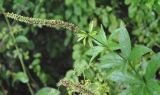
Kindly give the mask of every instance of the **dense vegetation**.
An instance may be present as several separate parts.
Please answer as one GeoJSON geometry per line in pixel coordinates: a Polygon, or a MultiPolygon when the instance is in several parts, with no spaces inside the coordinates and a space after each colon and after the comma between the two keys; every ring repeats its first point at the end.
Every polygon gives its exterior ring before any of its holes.
{"type": "Polygon", "coordinates": [[[76,95],[159,95],[160,91],[160,15],[160,0],[0,0],[0,76],[0,95],[76,95]]]}

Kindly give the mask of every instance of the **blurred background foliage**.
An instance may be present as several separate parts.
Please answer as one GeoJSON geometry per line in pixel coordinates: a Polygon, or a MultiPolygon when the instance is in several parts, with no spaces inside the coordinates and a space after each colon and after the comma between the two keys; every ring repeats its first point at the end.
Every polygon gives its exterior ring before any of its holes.
{"type": "MultiPolygon", "coordinates": [[[[135,45],[140,43],[145,45],[151,48],[156,52],[160,51],[160,0],[1,0],[0,3],[1,9],[3,5],[3,7],[6,12],[11,12],[29,17],[33,17],[45,19],[60,19],[69,22],[71,22],[79,26],[84,30],[88,31],[89,22],[94,21],[94,23],[96,30],[100,30],[101,24],[106,33],[109,34],[120,26],[120,22],[124,22],[130,35],[132,39],[132,44],[135,45]]],[[[43,87],[48,86],[53,88],[45,88],[38,93],[42,93],[51,89],[58,95],[56,84],[60,79],[65,78],[78,83],[81,79],[81,74],[84,74],[88,80],[98,80],[94,78],[96,77],[101,78],[96,68],[88,69],[87,65],[89,60],[88,54],[86,53],[90,48],[84,47],[81,43],[77,43],[74,39],[73,32],[48,28],[46,27],[29,25],[11,20],[10,19],[10,23],[17,43],[19,47],[20,53],[23,58],[31,81],[30,82],[32,87],[34,91],[37,91],[43,87]]],[[[6,23],[3,15],[0,15],[0,76],[0,87],[1,85],[0,95],[3,93],[7,95],[22,95],[20,94],[28,95],[30,94],[25,84],[28,78],[23,79],[21,78],[26,76],[21,72],[22,70],[19,64],[18,55],[14,46],[15,44],[9,34],[9,30],[6,23]],[[20,80],[22,82],[16,82],[16,80],[20,80]]],[[[63,88],[60,89],[62,95],[66,95],[66,90],[63,88]]],[[[109,87],[104,89],[99,89],[103,92],[109,92],[109,87]]],[[[98,85],[107,87],[106,84],[101,85],[101,82],[97,82],[96,86],[98,85]]],[[[86,80],[83,84],[87,84],[86,80]]],[[[45,95],[43,94],[35,94],[38,95],[45,95]]],[[[98,95],[103,95],[99,93],[98,95]]],[[[94,90],[97,88],[93,88],[94,90]]]]}

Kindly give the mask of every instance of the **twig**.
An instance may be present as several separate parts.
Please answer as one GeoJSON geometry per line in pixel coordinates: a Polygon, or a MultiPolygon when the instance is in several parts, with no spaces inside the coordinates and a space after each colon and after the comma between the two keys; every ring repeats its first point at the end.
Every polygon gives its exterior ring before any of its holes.
{"type": "MultiPolygon", "coordinates": [[[[27,73],[24,63],[22,56],[20,55],[20,51],[16,43],[16,40],[12,30],[12,28],[10,24],[8,19],[7,18],[5,13],[3,12],[5,19],[10,31],[9,34],[10,34],[12,38],[14,43],[15,43],[16,53],[17,51],[18,57],[19,59],[24,73],[27,75],[27,73]]],[[[30,84],[29,83],[28,81],[27,85],[29,90],[31,94],[32,95],[34,95],[33,91],[30,84]]]]}

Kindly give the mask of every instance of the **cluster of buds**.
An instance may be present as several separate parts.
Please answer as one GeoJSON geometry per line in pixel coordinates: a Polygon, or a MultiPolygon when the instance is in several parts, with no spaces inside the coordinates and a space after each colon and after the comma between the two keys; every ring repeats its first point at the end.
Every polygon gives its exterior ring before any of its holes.
{"type": "Polygon", "coordinates": [[[75,92],[83,93],[85,95],[96,95],[89,90],[85,88],[84,87],[83,85],[79,84],[74,84],[69,81],[65,80],[60,80],[58,84],[58,86],[61,86],[62,85],[66,87],[67,88],[73,88],[73,90],[77,91],[75,92]]]}
{"type": "Polygon", "coordinates": [[[5,16],[12,19],[22,22],[30,24],[33,24],[46,26],[56,28],[62,28],[72,31],[78,31],[79,29],[79,27],[74,24],[62,21],[63,20],[51,20],[43,19],[35,18],[27,17],[12,13],[7,13],[9,12],[3,14],[5,15],[5,16]]]}

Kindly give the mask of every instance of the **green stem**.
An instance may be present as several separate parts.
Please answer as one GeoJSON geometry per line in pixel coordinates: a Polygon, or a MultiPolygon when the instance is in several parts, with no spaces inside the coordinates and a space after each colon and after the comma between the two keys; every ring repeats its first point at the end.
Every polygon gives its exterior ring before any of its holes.
{"type": "MultiPolygon", "coordinates": [[[[11,32],[13,32],[10,24],[9,21],[5,15],[4,11],[1,13],[3,13],[7,24],[10,31],[9,34],[10,34],[12,38],[14,43],[15,43],[16,53],[17,51],[18,57],[19,59],[24,73],[28,76],[27,73],[24,63],[22,56],[20,55],[20,51],[17,44],[16,45],[16,40],[14,34],[11,32]]],[[[30,84],[29,83],[28,81],[27,85],[29,90],[31,94],[32,95],[34,95],[33,91],[30,84]]]]}
{"type": "MultiPolygon", "coordinates": [[[[123,57],[123,61],[124,59],[126,63],[127,62],[131,68],[139,77],[140,78],[143,80],[144,80],[136,70],[130,62],[128,62],[128,60],[121,55],[122,54],[117,53],[122,59],[123,57]]],[[[108,49],[106,50],[113,51],[111,50],[110,50],[108,46],[107,45],[102,43],[98,40],[92,36],[88,34],[89,38],[90,37],[101,44],[102,45],[108,49]]],[[[145,81],[144,82],[145,84],[145,81]]]]}

